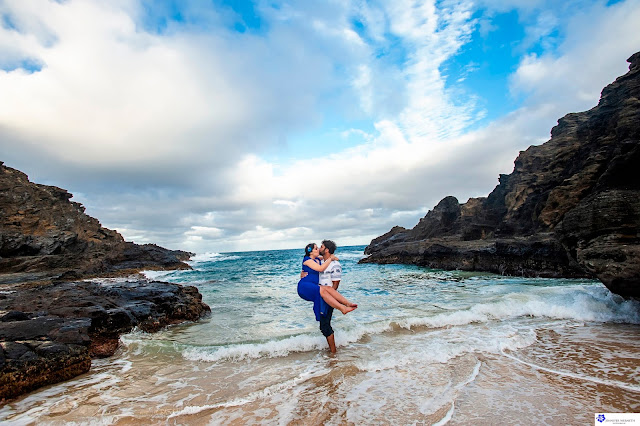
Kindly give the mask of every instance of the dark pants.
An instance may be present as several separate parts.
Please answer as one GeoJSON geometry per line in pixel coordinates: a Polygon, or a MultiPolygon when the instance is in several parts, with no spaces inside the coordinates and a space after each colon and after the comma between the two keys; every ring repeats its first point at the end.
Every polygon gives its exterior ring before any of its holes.
{"type": "Polygon", "coordinates": [[[331,326],[331,321],[334,308],[328,307],[326,314],[320,315],[320,330],[325,337],[328,337],[334,333],[334,332],[331,326]]]}

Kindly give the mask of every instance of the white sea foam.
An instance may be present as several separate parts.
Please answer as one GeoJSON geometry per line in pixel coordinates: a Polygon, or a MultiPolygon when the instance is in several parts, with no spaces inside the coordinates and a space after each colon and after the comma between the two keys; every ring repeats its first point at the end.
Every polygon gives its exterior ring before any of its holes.
{"type": "MultiPolygon", "coordinates": [[[[483,386],[490,386],[495,377],[479,375],[485,358],[491,363],[538,362],[530,367],[580,379],[619,387],[623,393],[638,393],[637,384],[615,382],[635,366],[618,367],[604,361],[623,358],[637,359],[633,344],[622,354],[615,345],[603,345],[602,366],[572,369],[569,363],[555,365],[546,361],[566,350],[547,330],[592,328],[606,333],[619,328],[627,340],[635,337],[628,326],[614,327],[610,323],[640,323],[640,303],[622,300],[594,282],[571,280],[541,280],[463,274],[425,270],[417,267],[356,265],[355,260],[364,257],[359,251],[346,249],[338,252],[347,271],[341,292],[361,305],[353,315],[335,317],[337,356],[328,356],[326,341],[313,320],[310,305],[299,300],[292,277],[299,268],[299,259],[289,260],[284,252],[266,255],[206,253],[189,261],[196,271],[150,271],[148,276],[191,283],[221,283],[203,287],[204,302],[212,306],[211,318],[192,325],[185,333],[172,330],[151,334],[136,331],[121,337],[122,346],[115,358],[94,361],[90,373],[60,386],[52,386],[0,407],[0,421],[22,424],[69,422],[117,422],[133,417],[150,424],[171,415],[169,422],[189,423],[179,416],[210,413],[209,424],[268,422],[282,424],[306,420],[299,418],[319,407],[325,424],[394,422],[407,425],[425,418],[444,424],[454,418],[470,419],[473,406],[459,402],[469,384],[483,377],[483,386]],[[538,350],[550,351],[540,362],[527,358],[538,350]],[[284,333],[305,333],[285,338],[284,333]],[[308,363],[315,368],[303,373],[308,363]],[[331,373],[321,369],[332,366],[331,373]],[[513,362],[508,356],[521,358],[513,362]]],[[[511,405],[512,394],[496,387],[494,395],[503,406],[511,405]]],[[[574,392],[562,388],[553,390],[574,400],[574,392]]]]}
{"type": "Polygon", "coordinates": [[[208,262],[214,260],[215,260],[221,256],[221,254],[220,253],[212,252],[207,252],[205,253],[201,253],[194,256],[190,258],[189,263],[195,263],[208,262]]]}
{"type": "Polygon", "coordinates": [[[563,320],[572,320],[584,322],[610,322],[640,324],[640,302],[619,300],[606,289],[599,289],[592,286],[575,286],[574,288],[562,287],[542,287],[536,292],[507,294],[497,301],[477,304],[466,310],[452,311],[431,316],[406,318],[397,322],[400,326],[410,329],[416,326],[425,326],[433,328],[464,325],[474,323],[483,323],[495,320],[504,320],[525,317],[548,318],[563,320]]]}
{"type": "Polygon", "coordinates": [[[265,399],[274,395],[283,393],[315,377],[326,375],[330,370],[317,364],[308,365],[305,370],[295,377],[289,380],[283,382],[279,382],[260,390],[251,393],[243,397],[233,399],[215,404],[211,404],[195,406],[187,406],[180,410],[170,414],[167,418],[172,418],[184,415],[190,415],[197,414],[204,411],[218,408],[235,407],[245,405],[254,401],[265,399]]]}
{"type": "MultiPolygon", "coordinates": [[[[186,263],[190,265],[194,270],[203,272],[208,270],[205,264],[208,263],[226,261],[240,259],[240,257],[236,255],[229,255],[212,252],[206,252],[208,253],[198,254],[194,256],[189,260],[186,263]]],[[[146,270],[141,272],[148,280],[161,280],[170,275],[179,274],[184,271],[178,270],[146,270]]],[[[190,284],[197,284],[197,282],[190,282],[190,284]]],[[[202,283],[207,282],[207,280],[203,280],[202,283]]]]}
{"type": "Polygon", "coordinates": [[[479,374],[481,365],[478,361],[473,371],[469,378],[464,382],[459,384],[456,388],[455,396],[452,403],[450,408],[440,421],[436,422],[433,426],[442,426],[448,423],[452,419],[455,408],[455,401],[457,398],[459,391],[467,385],[475,380],[479,374]]]}
{"type": "Polygon", "coordinates": [[[149,280],[152,281],[161,280],[166,277],[173,273],[175,273],[175,271],[169,270],[145,270],[140,272],[149,280]]]}
{"type": "Polygon", "coordinates": [[[455,404],[453,403],[452,403],[450,408],[443,418],[439,421],[433,424],[433,426],[442,426],[448,423],[451,419],[455,408],[455,404]]]}
{"type": "MultiPolygon", "coordinates": [[[[445,411],[451,414],[454,404],[462,389],[477,378],[480,370],[481,363],[474,355],[459,358],[448,364],[431,363],[426,360],[409,366],[373,372],[368,371],[363,374],[357,374],[345,391],[345,395],[340,398],[346,410],[347,422],[357,424],[371,424],[386,423],[385,419],[397,419],[391,423],[405,424],[414,424],[426,418],[434,422],[436,413],[445,413],[438,417],[442,423],[446,423],[447,415],[445,411]]],[[[398,358],[415,350],[419,344],[394,349],[398,358]]],[[[385,352],[383,356],[387,356],[390,352],[385,352]]]]}
{"type": "Polygon", "coordinates": [[[339,250],[336,252],[336,256],[341,260],[352,260],[356,261],[369,256],[365,256],[362,251],[345,251],[343,252],[339,250]]]}
{"type": "MultiPolygon", "coordinates": [[[[285,357],[291,353],[312,351],[326,348],[326,339],[318,333],[293,336],[278,340],[271,340],[259,343],[229,345],[220,347],[193,347],[183,350],[182,354],[184,358],[193,361],[217,362],[222,361],[239,361],[247,359],[270,358],[285,357]]],[[[391,329],[389,322],[376,323],[363,326],[357,325],[352,329],[342,330],[335,336],[336,346],[341,347],[360,340],[364,336],[370,334],[378,334],[391,329]]]]}
{"type": "Polygon", "coordinates": [[[518,330],[507,324],[501,324],[494,327],[479,329],[475,326],[466,326],[454,328],[435,330],[430,333],[399,335],[393,337],[394,343],[389,347],[382,347],[371,357],[358,359],[354,363],[360,371],[376,372],[404,367],[420,365],[427,363],[446,364],[452,360],[468,354],[483,353],[490,353],[499,354],[506,350],[515,350],[529,346],[537,341],[536,332],[530,329],[518,330]]]}
{"type": "Polygon", "coordinates": [[[0,423],[14,425],[24,425],[37,423],[37,419],[42,415],[51,411],[61,404],[68,405],[67,411],[78,407],[79,401],[60,397],[71,393],[75,387],[80,388],[86,386],[90,386],[98,390],[107,389],[114,386],[122,380],[110,374],[106,373],[99,373],[97,374],[91,374],[66,382],[61,383],[35,391],[24,398],[0,408],[0,423]]]}
{"type": "Polygon", "coordinates": [[[125,373],[131,370],[134,364],[130,361],[122,359],[120,359],[113,362],[113,365],[116,366],[116,365],[121,366],[120,373],[125,373]]]}
{"type": "Polygon", "coordinates": [[[206,252],[208,253],[198,254],[194,256],[187,262],[190,266],[194,267],[198,265],[198,264],[224,261],[240,259],[241,257],[237,255],[216,253],[212,252],[206,252]]]}
{"type": "Polygon", "coordinates": [[[302,352],[321,349],[320,348],[327,344],[321,336],[299,335],[280,340],[273,340],[262,343],[250,344],[241,344],[210,348],[204,348],[200,347],[187,349],[182,352],[183,357],[188,360],[214,362],[226,360],[237,361],[248,359],[254,359],[266,357],[283,357],[293,352],[302,352]]]}
{"type": "MultiPolygon", "coordinates": [[[[527,293],[509,293],[492,301],[476,304],[467,309],[454,310],[430,315],[405,317],[368,323],[357,322],[335,334],[338,347],[359,341],[364,337],[391,331],[394,325],[410,330],[422,327],[432,329],[464,327],[473,324],[485,324],[529,318],[545,318],[581,322],[599,322],[640,323],[640,306],[638,302],[618,300],[607,291],[593,286],[578,285],[570,287],[541,287],[527,293]]],[[[182,351],[183,358],[194,361],[216,362],[228,360],[235,361],[249,359],[283,357],[291,353],[318,350],[326,347],[326,340],[320,334],[305,334],[282,339],[262,342],[211,347],[190,347],[182,351]]],[[[484,337],[485,342],[476,346],[471,346],[460,343],[431,348],[429,352],[419,356],[441,362],[445,362],[453,357],[476,350],[498,353],[504,349],[516,349],[530,345],[535,341],[535,334],[521,333],[514,331],[508,333],[495,324],[488,328],[497,332],[484,337]]],[[[395,361],[390,360],[390,365],[378,368],[391,368],[395,361]]],[[[408,354],[404,359],[408,361],[413,358],[408,354]]],[[[468,342],[473,342],[473,335],[468,342]]]]}
{"type": "Polygon", "coordinates": [[[507,353],[503,352],[503,355],[513,360],[538,370],[546,371],[554,374],[581,380],[616,387],[635,392],[640,393],[640,386],[635,386],[631,384],[610,380],[601,379],[596,377],[564,371],[557,370],[544,367],[525,361],[507,353]]]}
{"type": "Polygon", "coordinates": [[[83,282],[91,282],[101,284],[107,286],[117,284],[135,282],[139,281],[140,277],[137,275],[129,275],[131,276],[119,277],[92,278],[84,279],[83,282]]]}

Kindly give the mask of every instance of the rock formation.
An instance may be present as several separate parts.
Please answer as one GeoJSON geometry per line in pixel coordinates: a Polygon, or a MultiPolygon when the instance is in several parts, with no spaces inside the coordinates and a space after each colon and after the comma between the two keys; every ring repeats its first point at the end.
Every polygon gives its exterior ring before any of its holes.
{"type": "Polygon", "coordinates": [[[135,327],[151,332],[175,323],[198,320],[210,310],[195,287],[148,281],[141,277],[115,280],[87,280],[96,276],[129,275],[143,269],[187,269],[190,253],[168,250],[152,244],[140,245],[125,241],[119,233],[102,227],[97,220],[85,214],[83,205],[70,201],[71,194],[61,188],[31,183],[25,174],[0,163],[0,400],[12,398],[42,386],[68,379],[88,371],[93,357],[111,356],[115,351],[121,334],[129,332],[135,327]]]}
{"type": "Polygon", "coordinates": [[[365,251],[369,256],[361,262],[396,263],[410,263],[435,268],[487,271],[512,275],[552,277],[598,277],[612,292],[628,297],[640,297],[640,51],[629,58],[629,72],[604,89],[598,105],[588,111],[565,115],[551,131],[551,139],[542,145],[530,147],[518,155],[512,174],[500,176],[498,186],[485,198],[474,198],[461,205],[455,197],[446,197],[411,230],[397,227],[372,241],[365,251]]]}
{"type": "Polygon", "coordinates": [[[190,267],[182,262],[190,257],[190,253],[168,250],[152,244],[142,245],[126,242],[118,232],[104,228],[96,219],[86,215],[81,204],[69,200],[73,195],[57,187],[32,183],[24,173],[6,166],[0,161],[0,273],[44,273],[48,275],[65,274],[76,277],[109,273],[125,270],[148,269],[185,269],[190,267]]]}
{"type": "Polygon", "coordinates": [[[118,346],[119,336],[137,327],[144,331],[153,332],[165,326],[186,321],[196,321],[210,310],[195,287],[166,283],[136,280],[124,282],[57,282],[42,285],[20,286],[5,285],[0,295],[0,382],[0,400],[14,397],[44,385],[60,382],[87,372],[91,365],[91,358],[112,356],[118,346]]]}

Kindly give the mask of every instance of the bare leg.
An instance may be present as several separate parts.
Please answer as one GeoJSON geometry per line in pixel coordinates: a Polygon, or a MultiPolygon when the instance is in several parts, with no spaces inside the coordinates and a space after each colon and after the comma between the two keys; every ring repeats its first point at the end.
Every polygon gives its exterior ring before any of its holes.
{"type": "MultiPolygon", "coordinates": [[[[324,286],[320,286],[320,293],[325,302],[330,306],[341,311],[344,315],[345,314],[357,308],[355,307],[346,305],[341,303],[331,294],[330,290],[339,295],[339,293],[335,291],[332,287],[324,286]]],[[[347,301],[341,295],[342,300],[347,301]]]]}
{"type": "Polygon", "coordinates": [[[331,286],[322,286],[326,288],[325,292],[327,292],[340,303],[346,306],[351,307],[357,307],[357,304],[354,304],[350,302],[342,295],[335,289],[331,286]]]}
{"type": "Polygon", "coordinates": [[[331,334],[330,336],[326,337],[331,353],[336,353],[335,338],[335,334],[331,334]]]}

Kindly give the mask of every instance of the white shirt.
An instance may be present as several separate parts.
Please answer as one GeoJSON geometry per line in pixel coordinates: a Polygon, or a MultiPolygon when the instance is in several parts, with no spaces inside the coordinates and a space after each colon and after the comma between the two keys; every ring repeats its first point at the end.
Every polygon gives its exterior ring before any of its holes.
{"type": "MultiPolygon", "coordinates": [[[[319,285],[331,286],[333,283],[333,281],[340,281],[342,274],[342,268],[339,261],[333,260],[324,272],[319,272],[319,285]]],[[[321,264],[325,262],[322,259],[321,264]]]]}

